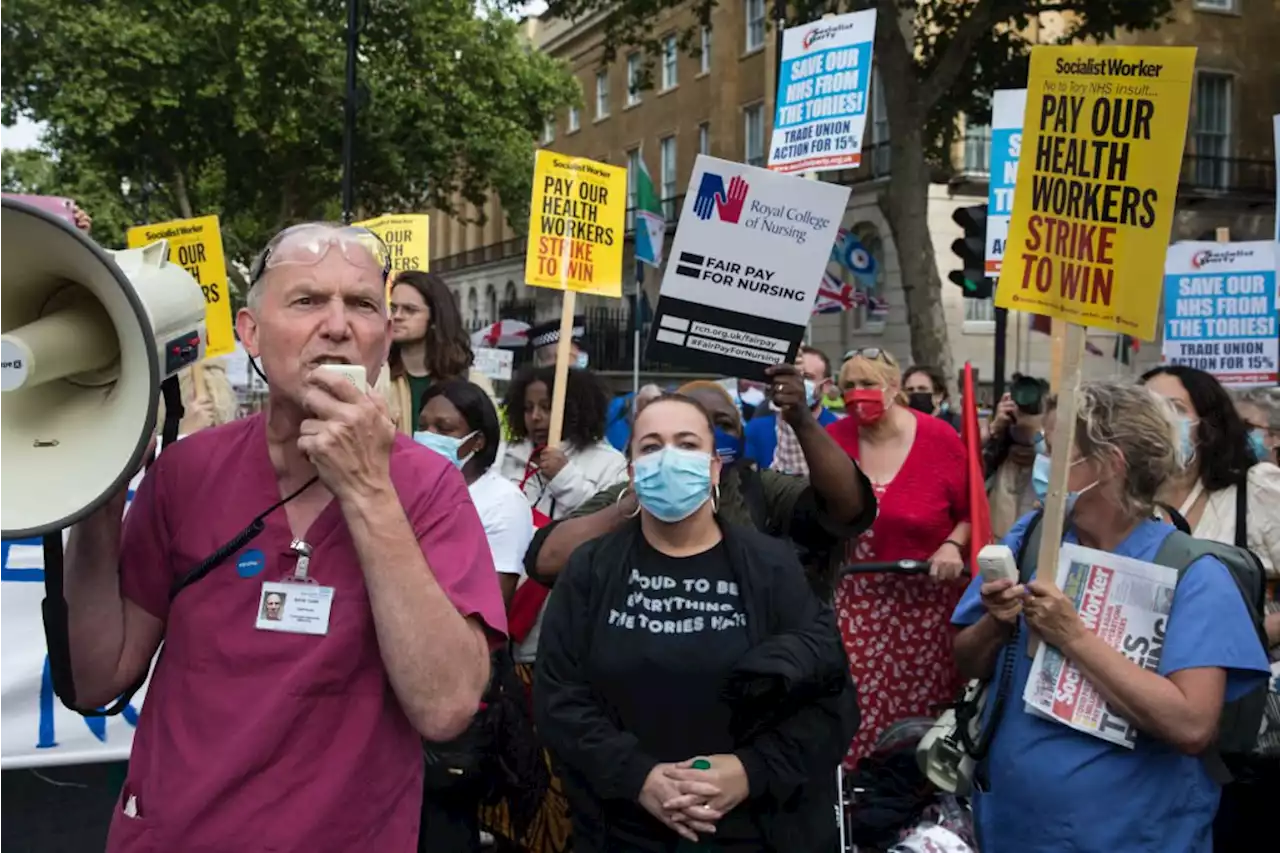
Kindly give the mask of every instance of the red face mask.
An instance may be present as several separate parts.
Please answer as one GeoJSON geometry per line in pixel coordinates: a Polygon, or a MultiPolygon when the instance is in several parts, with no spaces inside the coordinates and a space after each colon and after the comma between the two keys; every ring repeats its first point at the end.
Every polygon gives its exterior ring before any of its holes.
{"type": "Polygon", "coordinates": [[[847,411],[861,423],[872,424],[884,417],[885,409],[884,394],[880,389],[851,389],[845,393],[844,398],[847,411]]]}

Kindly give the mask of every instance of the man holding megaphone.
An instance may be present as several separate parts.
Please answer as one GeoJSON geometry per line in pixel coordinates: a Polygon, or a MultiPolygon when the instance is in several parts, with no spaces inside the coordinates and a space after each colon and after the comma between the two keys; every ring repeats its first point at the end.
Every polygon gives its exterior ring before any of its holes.
{"type": "Polygon", "coordinates": [[[419,736],[443,742],[466,728],[488,681],[488,644],[506,628],[503,607],[486,539],[462,478],[449,462],[396,434],[383,400],[366,392],[386,358],[390,342],[384,287],[391,263],[385,245],[366,229],[315,223],[289,228],[271,240],[251,271],[247,307],[237,316],[237,331],[249,355],[260,358],[270,392],[264,413],[197,433],[165,449],[147,473],[122,524],[123,492],[73,528],[67,550],[65,588],[74,686],[78,704],[88,707],[109,702],[144,676],[163,639],[165,645],[151,678],[108,846],[108,851],[257,850],[298,851],[416,851],[423,778],[419,736]]]}

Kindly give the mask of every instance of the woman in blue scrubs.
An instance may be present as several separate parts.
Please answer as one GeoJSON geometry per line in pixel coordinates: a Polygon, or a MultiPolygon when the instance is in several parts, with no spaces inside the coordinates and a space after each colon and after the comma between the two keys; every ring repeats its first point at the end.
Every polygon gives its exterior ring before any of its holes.
{"type": "MultiPolygon", "coordinates": [[[[1044,570],[1024,587],[1010,580],[971,583],[951,621],[962,629],[955,639],[955,658],[965,677],[990,678],[1012,653],[1012,677],[981,775],[984,791],[975,796],[974,807],[982,853],[1210,853],[1212,823],[1221,790],[1198,756],[1213,744],[1223,703],[1257,686],[1268,672],[1268,662],[1233,578],[1223,564],[1210,557],[1193,562],[1176,588],[1158,672],[1140,668],[1083,627],[1074,607],[1044,570]],[[1140,730],[1134,749],[1126,749],[1025,712],[1021,699],[1031,664],[1027,651],[1028,627],[1071,659],[1114,708],[1140,730]]],[[[1151,517],[1157,488],[1176,471],[1179,459],[1175,416],[1170,406],[1143,387],[1100,382],[1082,387],[1068,486],[1068,529],[1063,541],[1150,562],[1172,527],[1151,517]]],[[[1028,529],[1029,516],[1019,521],[1003,541],[1016,553],[1028,529]]]]}

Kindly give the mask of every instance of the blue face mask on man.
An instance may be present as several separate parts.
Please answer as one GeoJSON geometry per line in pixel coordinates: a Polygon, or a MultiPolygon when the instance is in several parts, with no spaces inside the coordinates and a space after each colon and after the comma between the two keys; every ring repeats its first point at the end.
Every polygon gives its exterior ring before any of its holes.
{"type": "Polygon", "coordinates": [[[463,445],[477,434],[473,432],[462,438],[458,438],[429,431],[415,431],[413,437],[416,442],[443,456],[451,462],[456,468],[461,469],[475,454],[475,450],[463,457],[458,456],[463,445]]]}
{"type": "Polygon", "coordinates": [[[1033,465],[1032,474],[1032,485],[1038,501],[1043,503],[1046,498],[1049,485],[1049,477],[1051,462],[1051,457],[1043,452],[1038,454],[1033,465]]]}
{"type": "Polygon", "coordinates": [[[711,454],[666,446],[661,450],[641,456],[633,462],[633,487],[640,505],[655,518],[668,523],[679,522],[689,517],[711,499],[711,454]]]}
{"type": "Polygon", "coordinates": [[[1250,431],[1248,435],[1248,440],[1249,446],[1255,457],[1259,461],[1270,461],[1271,455],[1268,451],[1265,444],[1265,431],[1260,428],[1255,428],[1250,431]]]}

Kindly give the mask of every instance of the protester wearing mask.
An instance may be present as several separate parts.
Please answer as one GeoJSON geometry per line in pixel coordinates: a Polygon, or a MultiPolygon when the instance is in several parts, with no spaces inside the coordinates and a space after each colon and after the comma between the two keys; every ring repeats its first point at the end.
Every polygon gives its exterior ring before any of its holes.
{"type": "Polygon", "coordinates": [[[1031,431],[1025,428],[1016,429],[1023,419],[1029,418],[1037,428],[1045,410],[1045,399],[1048,394],[1048,383],[1036,378],[1015,373],[1012,378],[1010,391],[1001,397],[988,425],[988,431],[982,442],[982,457],[984,474],[989,480],[1011,455],[1019,465],[1029,464],[1039,451],[1034,442],[1028,442],[1027,435],[1031,431]]]}
{"type": "Polygon", "coordinates": [[[650,383],[640,387],[635,395],[629,393],[624,395],[616,396],[610,401],[607,418],[606,438],[614,448],[625,454],[629,449],[632,423],[637,412],[646,404],[661,395],[663,391],[658,385],[650,383]]]}
{"type": "Polygon", "coordinates": [[[944,421],[906,406],[900,392],[900,368],[891,354],[881,348],[862,348],[843,365],[839,378],[849,416],[827,428],[834,440],[868,474],[880,509],[872,527],[847,546],[846,563],[924,560],[931,564],[931,575],[857,574],[843,579],[836,600],[837,618],[845,641],[854,680],[862,690],[863,724],[850,749],[847,762],[850,766],[869,753],[882,731],[905,717],[936,716],[940,707],[954,700],[959,686],[951,656],[947,620],[964,590],[963,573],[970,535],[965,454],[957,433],[944,421]]]}
{"type": "Polygon", "coordinates": [[[572,806],[574,849],[579,853],[614,851],[671,851],[682,840],[706,843],[721,851],[821,853],[837,848],[834,772],[856,719],[856,702],[830,609],[805,585],[792,548],[752,528],[733,525],[718,516],[722,469],[712,416],[693,399],[673,394],[651,403],[637,416],[632,444],[631,493],[638,495],[638,508],[624,526],[577,549],[562,576],[548,610],[534,694],[537,727],[561,765],[572,806]]]}
{"type": "MultiPolygon", "coordinates": [[[[793,431],[775,410],[750,419],[745,428],[745,454],[762,469],[774,468],[782,473],[808,475],[801,449],[793,431]],[[775,453],[781,451],[782,458],[775,467],[775,453]]],[[[804,380],[806,402],[819,426],[824,428],[838,418],[823,406],[823,398],[831,381],[829,360],[821,351],[812,347],[802,346],[797,357],[796,365],[804,380]]]]}
{"type": "Polygon", "coordinates": [[[1250,431],[1249,438],[1259,460],[1280,464],[1280,390],[1273,388],[1256,388],[1234,393],[1237,412],[1246,423],[1250,431]]]}
{"type": "MultiPolygon", "coordinates": [[[[1085,627],[1074,606],[1043,566],[1030,582],[973,580],[951,621],[962,629],[955,639],[955,660],[966,677],[987,678],[1011,665],[1010,681],[983,769],[987,781],[973,805],[982,850],[1028,853],[1075,851],[1209,853],[1210,827],[1220,792],[1200,755],[1215,742],[1224,700],[1233,700],[1264,681],[1268,663],[1235,580],[1224,564],[1210,556],[1193,562],[1176,586],[1157,670],[1151,671],[1130,660],[1085,627]],[[1027,712],[1021,700],[1030,670],[1028,629],[1063,653],[1140,734],[1130,750],[1027,712]]],[[[1179,469],[1173,409],[1145,388],[1125,383],[1095,383],[1078,390],[1076,435],[1068,477],[1068,524],[1063,540],[1150,563],[1174,527],[1152,518],[1157,489],[1179,469]]],[[[1003,542],[1018,554],[1032,516],[1017,524],[1003,542]]]]}
{"type": "Polygon", "coordinates": [[[440,454],[461,471],[482,524],[499,577],[504,603],[509,605],[518,583],[524,575],[523,558],[533,534],[532,513],[524,494],[493,467],[500,445],[500,426],[494,405],[483,388],[463,380],[448,380],[432,386],[424,395],[418,430],[413,434],[416,442],[440,454]]]}
{"type": "MultiPolygon", "coordinates": [[[[959,413],[952,411],[945,375],[935,367],[926,365],[913,365],[904,372],[902,379],[902,389],[907,401],[907,405],[916,410],[943,420],[959,432],[961,425],[959,413]]],[[[845,358],[846,362],[852,356],[847,353],[845,358]]]]}
{"type": "Polygon", "coordinates": [[[392,344],[387,363],[388,370],[383,372],[376,387],[386,400],[390,414],[400,432],[410,436],[414,431],[424,395],[434,382],[450,379],[466,379],[482,388],[491,398],[495,394],[488,378],[472,368],[473,354],[455,297],[443,280],[433,273],[410,270],[397,273],[391,292],[392,344]]]}
{"type": "MultiPolygon", "coordinates": [[[[811,471],[811,480],[761,469],[743,455],[743,427],[740,413],[732,397],[720,384],[708,381],[690,382],[677,391],[694,399],[711,413],[715,434],[715,448],[722,463],[720,517],[734,524],[754,527],[771,535],[790,539],[805,552],[806,562],[815,569],[813,579],[818,590],[830,584],[828,557],[839,558],[843,542],[866,529],[877,512],[868,482],[853,462],[815,421],[808,406],[802,377],[793,364],[770,367],[772,401],[797,434],[811,471]]],[[[578,544],[621,528],[639,507],[636,496],[627,483],[619,483],[593,497],[562,521],[537,531],[524,563],[530,577],[552,585],[578,544]]]]}
{"type": "MultiPolygon", "coordinates": [[[[1165,483],[1160,492],[1161,502],[1178,509],[1190,525],[1196,537],[1246,546],[1261,559],[1273,592],[1267,606],[1266,626],[1274,658],[1280,659],[1280,604],[1274,600],[1274,586],[1280,578],[1280,469],[1266,458],[1259,436],[1240,415],[1229,394],[1211,374],[1186,366],[1160,366],[1143,375],[1147,387],[1171,402],[1178,415],[1180,455],[1185,467],[1165,483]],[[1236,524],[1241,509],[1246,520],[1242,531],[1236,524]]],[[[1223,853],[1249,848],[1259,832],[1270,832],[1274,824],[1275,795],[1280,786],[1280,697],[1273,689],[1268,710],[1268,729],[1259,745],[1260,754],[1254,756],[1247,767],[1237,767],[1238,778],[1223,788],[1219,814],[1214,826],[1214,849],[1223,853]]]]}
{"type": "Polygon", "coordinates": [[[988,479],[988,494],[992,532],[997,538],[1004,536],[1020,518],[1040,506],[1044,501],[1048,484],[1049,453],[1045,435],[1056,407],[1056,396],[1050,395],[1043,399],[1040,414],[1020,414],[1008,428],[1010,447],[1003,461],[988,479]]]}
{"type": "Polygon", "coordinates": [[[365,229],[312,222],[285,230],[272,239],[251,269],[246,304],[237,315],[237,333],[250,356],[259,358],[270,388],[265,413],[191,435],[160,453],[142,481],[122,526],[124,491],[72,529],[66,556],[66,596],[75,693],[83,708],[102,707],[146,674],[161,641],[165,647],[153,670],[107,847],[108,851],[234,850],[411,852],[416,849],[423,782],[420,738],[447,740],[468,727],[489,677],[489,643],[506,627],[493,565],[476,512],[454,467],[397,434],[383,402],[321,364],[359,364],[375,379],[390,345],[385,286],[391,258],[384,244],[365,229]],[[172,597],[173,585],[225,543],[236,541],[258,512],[257,535],[202,578],[172,597]],[[256,620],[266,596],[284,592],[282,613],[269,630],[256,620]],[[291,606],[314,595],[316,622],[300,619],[291,606]],[[306,553],[290,543],[306,539],[306,553]]]}

